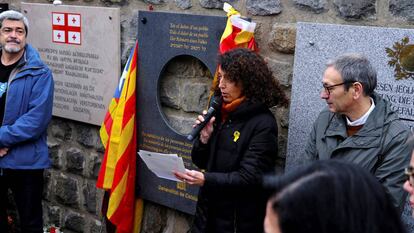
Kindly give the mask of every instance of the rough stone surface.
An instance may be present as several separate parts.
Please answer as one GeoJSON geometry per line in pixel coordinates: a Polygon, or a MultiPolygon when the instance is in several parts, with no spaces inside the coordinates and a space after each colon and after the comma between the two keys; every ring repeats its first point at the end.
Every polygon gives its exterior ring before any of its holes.
{"type": "Polygon", "coordinates": [[[263,16],[268,15],[273,15],[281,13],[282,9],[282,6],[280,0],[247,0],[246,7],[249,14],[255,15],[259,15],[263,16]]]}
{"type": "Polygon", "coordinates": [[[327,1],[325,0],[293,0],[297,7],[304,9],[310,10],[316,13],[321,13],[327,10],[326,5],[327,5],[327,1]]]}
{"type": "Polygon", "coordinates": [[[65,141],[68,141],[72,139],[72,129],[68,123],[61,119],[57,119],[52,121],[49,127],[49,131],[50,131],[52,136],[55,138],[65,141]]]}
{"type": "Polygon", "coordinates": [[[98,176],[101,164],[101,160],[100,158],[104,156],[96,153],[90,153],[87,159],[87,163],[86,176],[90,178],[96,179],[98,176]]]}
{"type": "Polygon", "coordinates": [[[62,150],[60,149],[61,147],[59,143],[51,143],[49,140],[48,144],[49,152],[49,156],[51,160],[52,164],[52,167],[58,169],[62,168],[63,163],[61,153],[62,155],[62,150]]]}
{"type": "Polygon", "coordinates": [[[347,19],[360,19],[375,15],[376,11],[376,0],[334,0],[333,2],[338,12],[340,17],[347,19]]]}
{"type": "Polygon", "coordinates": [[[99,136],[98,132],[98,128],[90,127],[88,127],[84,124],[76,128],[77,137],[77,141],[82,145],[88,148],[92,148],[93,147],[97,148],[101,147],[100,137],[99,136]]]}
{"type": "Polygon", "coordinates": [[[272,32],[270,34],[269,46],[273,51],[278,52],[289,54],[293,54],[295,50],[296,32],[296,28],[294,24],[274,24],[272,28],[272,32]]]}
{"type": "Polygon", "coordinates": [[[171,108],[178,109],[176,110],[180,109],[180,93],[181,81],[177,79],[172,79],[174,78],[170,76],[168,77],[164,77],[161,81],[160,95],[161,103],[171,108]]]}
{"type": "Polygon", "coordinates": [[[87,211],[93,214],[97,213],[96,212],[96,205],[97,207],[96,198],[96,182],[89,182],[83,187],[84,205],[87,211]]]}
{"type": "Polygon", "coordinates": [[[77,148],[71,148],[66,151],[66,162],[67,170],[72,173],[82,175],[84,167],[85,167],[85,157],[81,150],[77,148]]]}
{"type": "Polygon", "coordinates": [[[410,19],[410,21],[413,21],[414,19],[414,1],[410,0],[390,0],[389,5],[389,9],[392,14],[398,16],[406,17],[410,19]]]}
{"type": "Polygon", "coordinates": [[[78,206],[79,204],[79,193],[77,184],[78,182],[75,178],[69,177],[65,175],[61,174],[55,179],[57,179],[56,184],[56,198],[58,202],[64,205],[73,206],[78,206]]]}
{"type": "Polygon", "coordinates": [[[163,0],[144,0],[145,3],[156,4],[156,5],[165,3],[167,1],[163,0]]]}
{"type": "Polygon", "coordinates": [[[65,228],[71,230],[75,232],[84,232],[85,225],[85,221],[84,216],[74,212],[69,212],[65,217],[64,224],[65,228]]]}
{"type": "Polygon", "coordinates": [[[52,189],[52,181],[51,177],[52,175],[50,170],[45,170],[44,173],[44,178],[43,193],[43,197],[44,199],[49,201],[52,200],[52,192],[48,191],[52,189]]]}
{"type": "Polygon", "coordinates": [[[143,227],[141,231],[141,233],[159,233],[163,232],[162,229],[164,229],[166,225],[167,222],[166,209],[162,209],[157,205],[149,202],[145,202],[145,206],[144,211],[146,213],[143,219],[143,227]]]}
{"type": "Polygon", "coordinates": [[[278,80],[280,84],[286,87],[292,86],[291,85],[293,73],[293,67],[291,63],[277,60],[269,58],[266,58],[267,63],[269,68],[270,68],[273,73],[274,77],[278,80]]]}
{"type": "Polygon", "coordinates": [[[187,9],[191,8],[192,6],[191,0],[176,0],[174,1],[177,7],[184,10],[187,9]]]}
{"type": "Polygon", "coordinates": [[[57,206],[47,206],[46,209],[47,221],[49,224],[50,225],[61,226],[61,219],[62,211],[61,207],[57,206]]]}
{"type": "Polygon", "coordinates": [[[102,233],[104,230],[105,225],[100,221],[96,220],[93,220],[89,223],[90,227],[90,231],[88,232],[93,233],[102,233]]]}
{"type": "Polygon", "coordinates": [[[200,113],[207,105],[208,98],[209,92],[209,87],[210,86],[205,83],[198,83],[188,82],[184,84],[184,90],[187,90],[184,95],[183,100],[182,107],[185,112],[193,112],[200,113]]]}
{"type": "Polygon", "coordinates": [[[170,111],[172,110],[164,109],[169,124],[172,128],[176,130],[182,134],[186,134],[190,133],[192,129],[192,125],[194,124],[194,120],[198,114],[199,113],[189,114],[182,114],[175,112],[170,111]]]}
{"type": "Polygon", "coordinates": [[[201,6],[205,8],[211,9],[215,8],[217,9],[221,9],[223,7],[223,3],[226,2],[234,2],[234,0],[229,1],[219,0],[199,0],[201,6]]]}

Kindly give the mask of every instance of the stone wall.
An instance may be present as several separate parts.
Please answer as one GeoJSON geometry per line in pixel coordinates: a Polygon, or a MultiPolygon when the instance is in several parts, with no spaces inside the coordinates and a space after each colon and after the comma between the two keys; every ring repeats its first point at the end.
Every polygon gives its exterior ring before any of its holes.
{"type": "MultiPolygon", "coordinates": [[[[259,24],[255,34],[262,53],[277,78],[282,84],[290,94],[295,46],[296,22],[302,21],[311,22],[389,27],[402,27],[411,28],[414,21],[414,5],[411,0],[228,0],[231,4],[243,14],[259,24]]],[[[103,153],[98,134],[98,127],[55,117],[49,127],[49,144],[54,167],[47,171],[44,199],[45,219],[47,224],[54,224],[63,228],[65,232],[105,232],[100,211],[102,191],[95,188],[96,179],[103,153]]],[[[147,10],[151,7],[156,11],[165,11],[183,13],[225,16],[221,8],[224,1],[220,0],[95,0],[72,1],[63,0],[64,4],[107,7],[117,7],[121,9],[121,33],[122,64],[125,64],[128,55],[135,41],[137,32],[137,10],[147,10]]],[[[146,202],[142,232],[149,233],[183,233],[188,230],[191,220],[191,216],[152,203],[146,202]]],[[[192,116],[202,109],[205,103],[205,98],[197,99],[198,108],[185,111],[185,105],[176,105],[170,97],[178,96],[183,89],[183,83],[174,77],[164,80],[168,91],[164,92],[164,112],[173,126],[178,130],[188,130],[183,127],[192,116]]],[[[277,117],[280,130],[279,144],[281,158],[286,154],[287,130],[289,122],[288,117],[288,109],[272,109],[277,117]]],[[[208,74],[203,74],[189,77],[190,90],[204,91],[207,87],[193,80],[203,77],[202,83],[208,83],[208,74]]],[[[172,74],[187,64],[196,70],[198,65],[189,63],[184,57],[171,66],[172,74]]],[[[12,9],[20,9],[20,0],[6,1],[12,9]]],[[[51,1],[30,0],[33,2],[49,4],[51,1]]],[[[283,164],[283,158],[278,164],[283,164]]]]}

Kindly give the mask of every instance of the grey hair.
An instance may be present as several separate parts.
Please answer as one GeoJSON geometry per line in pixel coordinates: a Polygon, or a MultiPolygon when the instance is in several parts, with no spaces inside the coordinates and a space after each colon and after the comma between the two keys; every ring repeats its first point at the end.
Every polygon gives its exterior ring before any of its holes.
{"type": "Polygon", "coordinates": [[[334,59],[327,62],[326,67],[332,67],[340,73],[342,77],[346,90],[349,89],[353,82],[357,82],[361,83],[363,87],[363,91],[365,96],[371,96],[374,92],[377,85],[377,73],[375,69],[371,64],[369,60],[364,55],[357,53],[347,53],[349,54],[344,54],[334,59]]]}
{"type": "Polygon", "coordinates": [[[21,13],[17,11],[12,10],[8,10],[1,13],[0,14],[0,27],[1,29],[4,20],[8,20],[21,21],[23,22],[25,27],[26,35],[26,37],[28,32],[29,26],[29,22],[27,18],[21,13]]]}

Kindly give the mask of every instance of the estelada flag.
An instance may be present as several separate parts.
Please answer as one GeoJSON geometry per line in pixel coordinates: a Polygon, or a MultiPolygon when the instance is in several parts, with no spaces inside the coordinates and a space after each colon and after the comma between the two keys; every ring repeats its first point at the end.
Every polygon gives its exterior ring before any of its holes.
{"type": "Polygon", "coordinates": [[[135,200],[136,155],[137,148],[136,141],[136,84],[138,45],[137,41],[134,48],[131,52],[120,79],[119,84],[112,99],[100,130],[100,136],[105,149],[104,157],[98,177],[97,183],[97,187],[109,191],[109,195],[108,209],[106,215],[110,222],[115,225],[118,233],[124,233],[139,232],[142,216],[142,211],[143,207],[141,199],[135,200]]]}
{"type": "MultiPolygon", "coordinates": [[[[257,44],[254,38],[254,32],[256,25],[256,23],[243,19],[240,13],[229,4],[224,2],[223,10],[227,13],[227,21],[225,29],[223,33],[220,42],[219,49],[220,55],[232,49],[237,48],[247,48],[257,52],[259,51],[257,44]]],[[[213,81],[213,88],[217,85],[218,80],[217,79],[218,70],[217,68],[213,81]]],[[[210,96],[213,94],[211,91],[210,96]]]]}

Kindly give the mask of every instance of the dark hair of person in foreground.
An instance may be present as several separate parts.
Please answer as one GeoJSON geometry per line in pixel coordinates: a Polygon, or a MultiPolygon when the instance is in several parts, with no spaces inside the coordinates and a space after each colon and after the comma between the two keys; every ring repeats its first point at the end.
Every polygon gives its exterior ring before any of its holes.
{"type": "MultiPolygon", "coordinates": [[[[260,55],[253,51],[243,48],[236,48],[218,56],[218,63],[226,74],[226,78],[233,82],[241,84],[243,88],[243,93],[246,97],[249,100],[253,103],[265,103],[267,107],[280,106],[288,107],[287,106],[289,102],[277,79],[273,75],[266,62],[260,55]],[[254,82],[252,82],[252,77],[254,77],[254,82]]],[[[217,81],[217,85],[213,88],[215,92],[219,92],[218,83],[217,81]]]]}
{"type": "Polygon", "coordinates": [[[299,167],[280,177],[274,177],[266,180],[266,186],[271,186],[277,191],[268,201],[268,213],[276,213],[280,232],[285,233],[392,233],[396,232],[401,233],[406,232],[401,222],[400,217],[389,196],[381,184],[367,171],[354,164],[345,163],[335,160],[325,160],[315,162],[310,165],[299,167]]]}

